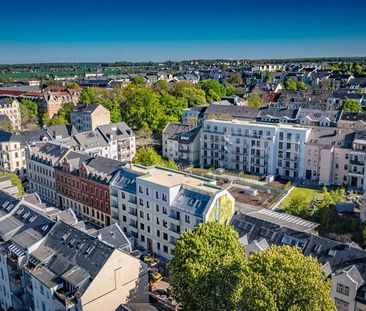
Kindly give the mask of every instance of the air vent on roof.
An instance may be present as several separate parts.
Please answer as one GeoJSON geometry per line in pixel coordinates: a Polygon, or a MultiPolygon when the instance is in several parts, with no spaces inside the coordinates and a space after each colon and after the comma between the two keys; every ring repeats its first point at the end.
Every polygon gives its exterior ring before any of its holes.
{"type": "Polygon", "coordinates": [[[338,250],[332,249],[331,248],[328,252],[328,255],[334,257],[336,255],[337,251],[338,250]]]}
{"type": "Polygon", "coordinates": [[[44,225],[42,228],[43,233],[44,232],[48,229],[48,225],[44,225]]]}
{"type": "Polygon", "coordinates": [[[5,208],[9,205],[7,204],[10,204],[10,202],[8,201],[4,202],[2,205],[2,207],[5,208]]]}
{"type": "Polygon", "coordinates": [[[90,255],[93,250],[94,250],[94,246],[89,246],[85,253],[86,255],[90,255]]]}
{"type": "Polygon", "coordinates": [[[34,216],[30,217],[29,221],[30,223],[34,221],[37,217],[36,215],[32,215],[34,216]]]}
{"type": "Polygon", "coordinates": [[[320,244],[316,244],[313,248],[314,252],[316,252],[318,255],[320,253],[322,246],[320,244]]]}
{"type": "Polygon", "coordinates": [[[30,214],[30,212],[28,211],[21,217],[24,219],[26,219],[30,214]]]}
{"type": "Polygon", "coordinates": [[[115,238],[115,236],[114,232],[110,231],[112,232],[109,232],[109,235],[113,238],[115,238]]]}
{"type": "Polygon", "coordinates": [[[16,215],[20,215],[24,210],[24,208],[19,209],[16,213],[16,215]]]}
{"type": "Polygon", "coordinates": [[[62,240],[65,241],[68,237],[70,235],[69,231],[68,233],[66,233],[62,236],[62,240]]]}

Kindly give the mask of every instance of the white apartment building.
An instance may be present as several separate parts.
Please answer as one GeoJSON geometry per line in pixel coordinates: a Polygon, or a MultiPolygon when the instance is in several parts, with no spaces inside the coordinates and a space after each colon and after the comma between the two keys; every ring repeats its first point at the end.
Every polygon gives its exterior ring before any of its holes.
{"type": "Polygon", "coordinates": [[[14,131],[20,131],[21,129],[21,117],[19,105],[19,102],[15,99],[2,98],[1,100],[0,98],[0,115],[4,115],[11,123],[14,131]]]}
{"type": "Polygon", "coordinates": [[[193,229],[201,223],[209,221],[217,221],[228,224],[234,212],[234,199],[228,191],[217,186],[213,180],[161,167],[145,167],[131,164],[126,166],[118,171],[113,178],[110,184],[112,221],[120,224],[121,229],[135,237],[135,244],[164,258],[170,259],[173,255],[176,242],[182,232],[193,229]]]}
{"type": "Polygon", "coordinates": [[[67,125],[59,125],[42,128],[42,129],[13,134],[8,132],[3,132],[0,136],[0,170],[12,172],[22,177],[26,176],[26,168],[25,147],[34,143],[34,142],[47,141],[61,141],[69,137],[73,133],[74,127],[67,125]]]}
{"type": "Polygon", "coordinates": [[[70,116],[71,120],[71,124],[80,132],[89,131],[93,131],[97,127],[101,125],[110,124],[111,120],[110,119],[110,112],[104,106],[97,104],[92,104],[87,106],[76,109],[71,112],[70,116]]]}
{"type": "Polygon", "coordinates": [[[200,148],[200,127],[182,124],[168,123],[164,129],[162,133],[162,149],[163,157],[168,159],[172,159],[181,164],[186,165],[195,165],[199,164],[200,148]]]}
{"type": "Polygon", "coordinates": [[[124,122],[116,123],[98,126],[97,130],[109,145],[109,158],[116,160],[130,162],[135,156],[136,152],[136,148],[135,135],[131,128],[124,122]]]}
{"type": "Polygon", "coordinates": [[[30,191],[38,194],[43,201],[51,204],[57,206],[59,202],[56,190],[55,173],[54,166],[58,164],[70,150],[68,147],[49,142],[40,142],[26,147],[27,176],[28,176],[30,191]]]}
{"type": "Polygon", "coordinates": [[[224,121],[220,120],[205,120],[201,132],[201,142],[200,165],[206,167],[225,168],[231,170],[248,172],[253,174],[264,175],[277,175],[289,178],[303,178],[305,155],[304,145],[310,133],[311,129],[297,125],[263,123],[241,120],[224,121]]]}

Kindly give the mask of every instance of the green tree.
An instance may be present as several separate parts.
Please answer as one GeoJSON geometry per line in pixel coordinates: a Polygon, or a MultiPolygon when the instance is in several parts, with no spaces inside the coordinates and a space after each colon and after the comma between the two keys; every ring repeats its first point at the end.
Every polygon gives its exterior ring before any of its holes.
{"type": "Polygon", "coordinates": [[[90,87],[89,88],[83,89],[81,93],[80,100],[83,103],[88,104],[97,103],[98,99],[98,94],[99,96],[97,89],[90,87]]]}
{"type": "Polygon", "coordinates": [[[231,84],[237,85],[239,84],[243,84],[243,82],[242,75],[239,73],[235,73],[231,75],[230,75],[228,79],[228,82],[231,84]]]}
{"type": "Polygon", "coordinates": [[[42,117],[42,125],[49,125],[50,123],[50,118],[47,112],[43,114],[42,117]]]}
{"type": "Polygon", "coordinates": [[[289,78],[285,80],[283,84],[284,88],[288,90],[297,90],[297,85],[295,81],[290,78],[289,78]]]}
{"type": "Polygon", "coordinates": [[[174,252],[174,256],[169,263],[169,269],[171,280],[173,295],[181,305],[182,310],[195,311],[235,310],[241,295],[242,286],[247,268],[246,259],[243,246],[238,242],[238,235],[230,226],[224,225],[214,222],[201,224],[192,231],[183,232],[178,240],[174,252]]]}
{"type": "Polygon", "coordinates": [[[253,107],[257,107],[259,108],[263,106],[264,102],[263,98],[256,92],[251,92],[253,93],[248,94],[247,99],[247,105],[253,107]]]}
{"type": "Polygon", "coordinates": [[[18,189],[18,191],[17,196],[21,197],[24,193],[24,190],[21,179],[15,174],[10,172],[0,172],[0,176],[7,176],[9,179],[12,185],[17,187],[18,189]]]}
{"type": "Polygon", "coordinates": [[[353,99],[347,99],[340,107],[341,110],[344,110],[350,112],[362,112],[362,107],[360,103],[353,99]]]}
{"type": "Polygon", "coordinates": [[[165,91],[161,91],[160,102],[162,106],[163,106],[166,112],[166,115],[170,116],[172,120],[176,122],[180,120],[182,113],[183,109],[187,108],[188,107],[188,103],[186,99],[181,97],[177,98],[169,94],[165,91]]]}
{"type": "Polygon", "coordinates": [[[80,89],[81,87],[75,82],[71,82],[67,84],[65,88],[68,89],[80,89]]]}
{"type": "Polygon", "coordinates": [[[265,83],[271,83],[273,78],[272,77],[272,73],[270,71],[266,71],[265,73],[264,80],[265,83]]]}
{"type": "Polygon", "coordinates": [[[306,199],[303,195],[299,195],[291,198],[288,204],[285,209],[285,212],[292,215],[299,216],[304,216],[305,211],[307,207],[306,199]]]}
{"type": "Polygon", "coordinates": [[[26,126],[31,123],[35,124],[37,122],[38,112],[38,105],[34,102],[28,99],[22,99],[19,104],[20,111],[21,115],[22,125],[26,126]]]}
{"type": "Polygon", "coordinates": [[[173,159],[170,159],[164,163],[164,167],[165,166],[168,168],[176,170],[179,170],[179,166],[178,165],[173,159]]]}
{"type": "Polygon", "coordinates": [[[306,89],[306,85],[305,82],[301,81],[298,81],[296,84],[297,91],[298,90],[304,90],[306,89]]]}
{"type": "Polygon", "coordinates": [[[176,97],[181,97],[186,99],[188,103],[189,107],[205,104],[207,104],[205,91],[197,87],[191,83],[189,82],[184,81],[180,81],[175,83],[172,87],[171,94],[172,95],[176,97]]]}
{"type": "Polygon", "coordinates": [[[362,65],[356,63],[354,64],[353,65],[353,70],[356,74],[360,75],[363,74],[364,69],[362,65]]]}
{"type": "Polygon", "coordinates": [[[146,166],[159,165],[163,165],[164,161],[160,155],[151,147],[142,147],[137,150],[135,157],[134,156],[133,163],[135,163],[140,164],[146,166]]]}
{"type": "Polygon", "coordinates": [[[266,251],[253,254],[249,258],[249,273],[243,288],[241,306],[243,310],[250,311],[336,311],[333,301],[330,299],[331,282],[326,280],[321,266],[316,259],[310,256],[304,256],[301,252],[299,248],[287,246],[273,246],[266,251]]]}
{"type": "Polygon", "coordinates": [[[2,120],[4,121],[0,121],[0,130],[8,132],[12,132],[14,131],[13,126],[10,120],[2,120]]]}
{"type": "Polygon", "coordinates": [[[148,128],[154,131],[158,130],[161,125],[161,119],[165,116],[164,109],[159,100],[159,96],[151,89],[140,89],[135,93],[134,93],[129,101],[125,114],[128,124],[135,129],[139,129],[143,127],[148,128]]]}
{"type": "Polygon", "coordinates": [[[139,86],[143,86],[147,83],[146,82],[145,78],[141,77],[134,77],[131,79],[131,83],[134,85],[139,86]]]}
{"type": "Polygon", "coordinates": [[[204,80],[199,82],[199,85],[201,89],[205,92],[207,102],[210,102],[220,100],[221,98],[222,97],[226,95],[226,88],[218,82],[214,80],[204,80]]]}

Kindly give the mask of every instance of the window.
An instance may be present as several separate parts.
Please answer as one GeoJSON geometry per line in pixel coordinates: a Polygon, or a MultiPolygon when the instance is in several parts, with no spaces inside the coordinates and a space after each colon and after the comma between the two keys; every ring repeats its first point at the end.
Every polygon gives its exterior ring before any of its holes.
{"type": "Polygon", "coordinates": [[[168,248],[165,244],[163,247],[163,251],[166,253],[168,253],[168,248]]]}
{"type": "Polygon", "coordinates": [[[139,186],[139,193],[143,193],[143,187],[141,186],[139,186]]]}
{"type": "Polygon", "coordinates": [[[189,215],[185,215],[185,221],[186,223],[190,223],[190,216],[189,215]]]}
{"type": "Polygon", "coordinates": [[[144,235],[140,235],[140,238],[142,242],[145,242],[145,236],[144,235]]]}
{"type": "Polygon", "coordinates": [[[337,283],[337,292],[347,296],[349,295],[349,287],[339,283],[337,283]]]}
{"type": "Polygon", "coordinates": [[[348,303],[337,298],[334,298],[334,300],[336,307],[337,311],[348,311],[349,309],[349,303],[348,303]]]}
{"type": "Polygon", "coordinates": [[[156,204],[156,212],[159,212],[159,206],[160,205],[156,204]]]}
{"type": "Polygon", "coordinates": [[[157,237],[160,237],[160,230],[156,230],[157,237]]]}
{"type": "Polygon", "coordinates": [[[168,240],[168,236],[167,233],[164,232],[163,234],[163,238],[164,240],[168,240]]]}
{"type": "Polygon", "coordinates": [[[163,193],[162,194],[162,199],[163,201],[167,201],[167,194],[163,193]]]}
{"type": "Polygon", "coordinates": [[[155,195],[156,199],[159,199],[159,192],[157,191],[156,190],[155,195]]]}
{"type": "Polygon", "coordinates": [[[146,194],[148,197],[149,193],[149,188],[146,188],[146,194]]]}
{"type": "Polygon", "coordinates": [[[163,214],[167,215],[167,209],[164,205],[163,208],[163,214]]]}
{"type": "Polygon", "coordinates": [[[140,229],[143,230],[144,230],[144,224],[142,223],[140,223],[140,229]]]}
{"type": "Polygon", "coordinates": [[[126,205],[124,204],[122,204],[122,210],[125,211],[126,211],[126,205]]]}

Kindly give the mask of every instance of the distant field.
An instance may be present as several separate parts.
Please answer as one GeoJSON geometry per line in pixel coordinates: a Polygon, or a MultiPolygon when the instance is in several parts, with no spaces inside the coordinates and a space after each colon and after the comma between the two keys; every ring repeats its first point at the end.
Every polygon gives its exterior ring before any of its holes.
{"type": "Polygon", "coordinates": [[[299,187],[295,187],[291,192],[281,203],[279,207],[282,208],[286,208],[291,200],[295,197],[299,196],[304,197],[304,199],[308,206],[310,205],[312,200],[316,198],[321,199],[322,199],[324,195],[323,195],[322,191],[317,190],[313,189],[299,187]]]}

